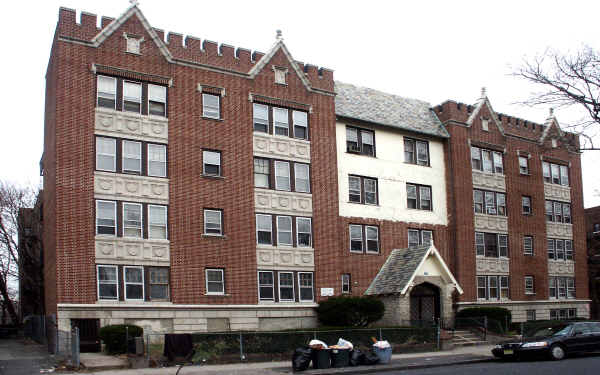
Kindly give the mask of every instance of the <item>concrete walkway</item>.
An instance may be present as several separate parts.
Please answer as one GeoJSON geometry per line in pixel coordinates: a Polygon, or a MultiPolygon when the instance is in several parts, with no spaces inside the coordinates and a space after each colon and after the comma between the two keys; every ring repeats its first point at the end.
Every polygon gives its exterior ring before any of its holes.
{"type": "MultiPolygon", "coordinates": [[[[328,374],[360,374],[396,370],[423,368],[487,361],[493,359],[491,352],[492,346],[488,345],[478,346],[459,347],[448,351],[419,353],[399,354],[393,355],[390,364],[384,365],[349,367],[335,369],[319,370],[310,369],[302,373],[307,375],[328,374]]],[[[186,366],[178,373],[182,375],[214,375],[219,374],[252,375],[264,375],[287,374],[292,373],[291,360],[284,362],[248,363],[221,365],[186,366]]],[[[177,367],[125,370],[118,370],[94,372],[98,375],[175,375],[177,367]]]]}
{"type": "Polygon", "coordinates": [[[35,374],[38,375],[44,371],[53,368],[54,360],[49,354],[45,345],[40,345],[26,341],[22,339],[0,339],[0,375],[31,375],[35,374]]]}

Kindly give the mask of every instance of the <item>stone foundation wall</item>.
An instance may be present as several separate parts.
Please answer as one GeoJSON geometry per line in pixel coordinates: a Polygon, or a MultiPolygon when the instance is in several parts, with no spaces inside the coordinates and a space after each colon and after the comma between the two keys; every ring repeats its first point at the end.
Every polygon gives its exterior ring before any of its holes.
{"type": "Polygon", "coordinates": [[[577,308],[577,317],[589,319],[590,315],[590,310],[589,301],[563,300],[557,300],[555,301],[541,301],[533,303],[531,302],[509,302],[511,301],[496,303],[460,303],[457,310],[459,311],[466,308],[473,307],[502,307],[510,310],[512,315],[512,322],[524,322],[527,320],[526,313],[527,310],[536,310],[536,320],[546,320],[550,319],[550,309],[564,309],[577,308]]]}

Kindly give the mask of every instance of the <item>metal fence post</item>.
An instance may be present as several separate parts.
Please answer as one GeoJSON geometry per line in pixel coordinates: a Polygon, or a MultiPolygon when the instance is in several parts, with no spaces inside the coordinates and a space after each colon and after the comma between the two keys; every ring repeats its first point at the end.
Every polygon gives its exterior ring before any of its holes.
{"type": "Polygon", "coordinates": [[[149,362],[150,356],[150,346],[149,348],[150,342],[150,338],[149,334],[146,334],[146,357],[148,362],[149,362]]]}
{"type": "Polygon", "coordinates": [[[488,323],[488,319],[487,316],[484,316],[484,341],[487,340],[488,323]]]}
{"type": "Polygon", "coordinates": [[[245,358],[243,352],[243,338],[241,330],[239,334],[240,353],[240,360],[243,361],[244,361],[245,358]]]}
{"type": "Polygon", "coordinates": [[[80,353],[79,340],[80,342],[79,335],[79,329],[78,327],[74,327],[71,334],[72,356],[72,362],[74,367],[79,368],[80,364],[80,353]]]}
{"type": "Polygon", "coordinates": [[[440,329],[440,323],[438,319],[437,329],[436,327],[437,339],[437,349],[438,351],[441,350],[440,343],[441,330],[440,329]]]}
{"type": "Polygon", "coordinates": [[[126,353],[129,354],[129,341],[128,330],[128,326],[125,326],[126,339],[125,341],[126,349],[126,353]]]}
{"type": "Polygon", "coordinates": [[[521,327],[521,336],[523,339],[524,331],[524,322],[521,322],[520,327],[521,325],[520,329],[521,327]]]}

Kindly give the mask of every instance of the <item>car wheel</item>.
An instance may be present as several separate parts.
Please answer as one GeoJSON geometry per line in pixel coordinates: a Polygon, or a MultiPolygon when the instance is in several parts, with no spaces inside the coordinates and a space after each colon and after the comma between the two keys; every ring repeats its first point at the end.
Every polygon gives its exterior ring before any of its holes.
{"type": "Polygon", "coordinates": [[[550,354],[553,360],[561,360],[565,358],[566,354],[565,349],[560,345],[555,345],[550,348],[550,354]]]}

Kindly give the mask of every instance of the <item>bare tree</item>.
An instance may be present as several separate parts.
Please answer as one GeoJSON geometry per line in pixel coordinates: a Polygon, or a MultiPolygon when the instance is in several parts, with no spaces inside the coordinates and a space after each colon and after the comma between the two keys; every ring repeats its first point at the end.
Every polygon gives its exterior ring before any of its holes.
{"type": "Polygon", "coordinates": [[[546,105],[554,108],[573,107],[583,111],[584,115],[580,120],[565,127],[582,136],[583,140],[581,150],[600,150],[594,146],[593,139],[599,132],[600,128],[600,56],[597,51],[587,46],[572,54],[565,54],[549,49],[542,54],[530,60],[525,60],[522,66],[513,71],[514,76],[522,78],[541,87],[541,91],[533,93],[530,97],[521,103],[529,106],[546,105]]]}
{"type": "Polygon", "coordinates": [[[32,207],[35,201],[36,193],[34,189],[26,187],[22,187],[0,180],[0,288],[1,308],[8,313],[14,323],[19,323],[19,315],[17,314],[16,299],[16,284],[18,276],[18,234],[20,231],[21,222],[19,219],[19,213],[21,208],[32,207]]]}

